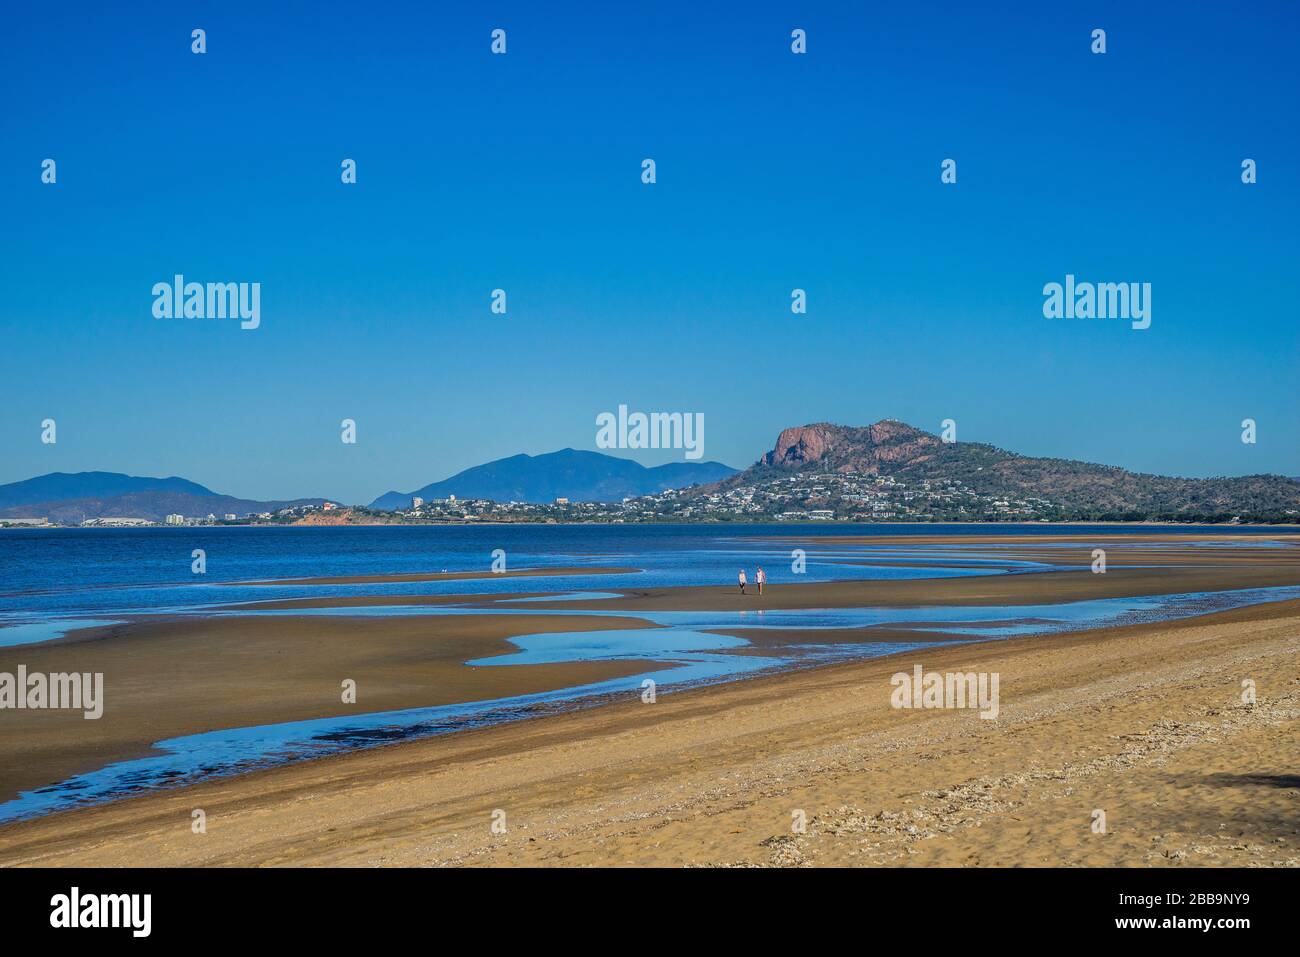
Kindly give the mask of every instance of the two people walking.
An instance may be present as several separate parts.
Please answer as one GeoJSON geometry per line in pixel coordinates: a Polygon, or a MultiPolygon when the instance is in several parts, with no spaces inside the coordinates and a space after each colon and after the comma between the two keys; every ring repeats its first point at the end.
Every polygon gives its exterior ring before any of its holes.
{"type": "MultiPolygon", "coordinates": [[[[756,569],[755,580],[758,595],[763,595],[763,590],[766,579],[765,573],[761,566],[756,569]]],[[[747,579],[745,570],[741,568],[738,578],[740,593],[745,595],[746,591],[747,579]]]]}

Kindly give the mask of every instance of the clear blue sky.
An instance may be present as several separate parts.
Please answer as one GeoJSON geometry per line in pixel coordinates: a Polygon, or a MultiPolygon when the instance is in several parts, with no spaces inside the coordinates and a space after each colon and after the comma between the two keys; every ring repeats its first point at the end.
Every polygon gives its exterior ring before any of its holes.
{"type": "MultiPolygon", "coordinates": [[[[15,5],[0,39],[0,261],[4,265],[0,483],[60,469],[182,475],[229,494],[258,498],[323,495],[366,501],[390,488],[411,489],[498,456],[594,446],[596,414],[626,403],[633,409],[705,413],[705,457],[744,467],[771,445],[781,427],[822,420],[858,425],[892,416],[935,431],[951,416],[961,439],[1181,476],[1300,471],[1297,116],[1299,14],[1294,3],[748,4],[170,3],[15,5]],[[192,280],[262,282],[262,325],[153,319],[150,287],[180,271],[192,280]],[[1042,318],[1042,288],[1065,277],[1152,283],[1153,326],[1042,318]],[[508,290],[508,316],[489,313],[492,288],[508,290]],[[508,55],[488,52],[493,27],[508,30],[508,55]],[[808,54],[789,53],[791,28],[808,30],[808,54]],[[339,183],[342,158],[358,160],[358,185],[339,183]],[[806,317],[788,310],[793,287],[809,291],[806,317]],[[58,420],[57,446],[39,443],[43,418],[58,420]],[[357,445],[339,442],[340,419],[358,421],[357,445]],[[1240,442],[1242,418],[1259,421],[1258,445],[1240,442]],[[940,162],[958,160],[958,185],[940,184],[940,162]],[[1089,52],[1092,28],[1107,29],[1108,54],[1089,52]],[[1258,160],[1259,184],[1241,184],[1240,162],[1258,160]],[[57,159],[58,184],[41,185],[40,162],[57,159]],[[640,161],[657,160],[658,184],[641,185],[640,161]],[[207,29],[207,54],[190,53],[192,28],[207,29]]],[[[640,453],[650,465],[682,454],[640,453]]]]}

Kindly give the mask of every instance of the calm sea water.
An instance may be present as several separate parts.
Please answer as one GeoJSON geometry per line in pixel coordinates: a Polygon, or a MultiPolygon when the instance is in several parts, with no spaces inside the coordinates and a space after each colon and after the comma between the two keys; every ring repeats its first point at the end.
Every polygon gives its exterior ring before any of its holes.
{"type": "MultiPolygon", "coordinates": [[[[1128,526],[970,525],[825,525],[645,526],[419,526],[0,530],[0,625],[66,615],[95,616],[287,597],[359,594],[486,594],[516,591],[600,591],[627,586],[733,584],[738,570],[763,564],[772,583],[853,578],[904,578],[1003,573],[1017,566],[988,556],[977,546],[936,549],[909,547],[908,540],[938,532],[962,537],[993,533],[1049,535],[1064,531],[1119,535],[1151,533],[1152,529],[1128,526]],[[350,586],[230,587],[218,583],[293,578],[489,570],[494,548],[506,551],[508,568],[582,566],[635,567],[638,574],[516,579],[503,578],[433,583],[350,586]],[[851,548],[826,541],[829,535],[888,535],[897,545],[851,548]],[[845,565],[874,558],[942,561],[943,568],[845,565]],[[807,552],[807,574],[791,574],[791,550],[796,546],[807,552]],[[194,549],[206,552],[206,575],[190,571],[194,549]]],[[[1179,526],[1157,529],[1189,537],[1231,534],[1245,545],[1266,543],[1269,529],[1179,526]]],[[[1042,569],[1042,564],[1024,564],[1021,570],[1042,569]]]]}

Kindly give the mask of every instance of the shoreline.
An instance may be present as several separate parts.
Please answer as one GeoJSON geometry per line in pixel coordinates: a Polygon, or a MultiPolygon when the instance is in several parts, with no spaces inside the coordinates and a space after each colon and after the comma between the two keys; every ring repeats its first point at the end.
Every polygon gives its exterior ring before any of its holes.
{"type": "Polygon", "coordinates": [[[1286,601],[1164,623],[949,646],[757,677],[664,695],[653,706],[627,701],[312,760],[0,826],[0,866],[447,865],[797,865],[1063,863],[1094,865],[1206,863],[1300,866],[1297,829],[1266,830],[1292,801],[1281,781],[1300,753],[1300,694],[1293,672],[1300,601],[1286,601]],[[997,669],[1003,676],[1002,715],[982,722],[973,712],[890,710],[888,676],[916,663],[932,669],[997,669]],[[1153,797],[1172,775],[1174,786],[1192,789],[1196,814],[1170,823],[1153,797]],[[1259,682],[1260,704],[1249,708],[1234,705],[1245,670],[1259,682]],[[1088,826],[1093,807],[1109,808],[1113,838],[1097,839],[1088,826]],[[190,811],[199,806],[208,814],[208,834],[190,833],[190,811]],[[492,810],[501,808],[513,822],[505,836],[491,833],[492,810]],[[790,832],[791,808],[807,811],[807,833],[790,832]]]}
{"type": "MultiPolygon", "coordinates": [[[[935,520],[857,522],[848,521],[788,520],[747,518],[744,522],[705,521],[695,522],[668,521],[626,522],[496,521],[491,520],[427,522],[353,522],[329,524],[291,522],[281,523],[239,523],[187,526],[179,528],[326,528],[371,527],[400,528],[405,527],[542,526],[575,528],[582,527],[628,527],[651,526],[725,528],[731,526],[812,527],[863,526],[913,526],[958,527],[985,525],[1001,527],[1094,527],[1098,526],[1192,528],[1222,529],[1231,528],[1254,529],[1288,528],[1300,530],[1300,522],[1224,522],[1149,520],[1079,520],[1025,521],[982,519],[966,521],[935,520]]],[[[162,522],[149,525],[0,525],[0,530],[75,529],[84,530],[177,529],[162,522]]]]}
{"type": "Polygon", "coordinates": [[[0,648],[0,672],[14,673],[21,664],[31,673],[103,673],[107,704],[100,720],[85,720],[81,711],[5,710],[5,735],[0,738],[0,801],[123,761],[156,755],[155,742],[217,731],[538,694],[663,668],[647,661],[575,661],[519,667],[469,667],[464,661],[514,653],[511,638],[556,631],[594,632],[655,627],[632,618],[525,614],[506,616],[450,616],[446,618],[244,617],[160,618],[76,630],[49,642],[0,648]],[[356,703],[342,701],[342,681],[356,682],[356,703]]]}
{"type": "MultiPolygon", "coordinates": [[[[1033,626],[1035,613],[1016,614],[1016,608],[1118,598],[1300,587],[1300,548],[1288,537],[1280,548],[1220,547],[1221,541],[1174,548],[1175,535],[1123,539],[1104,575],[1091,573],[1088,550],[1073,550],[1070,536],[1031,540],[1009,536],[974,540],[980,560],[1051,560],[1056,570],[946,578],[772,582],[763,597],[718,585],[610,589],[614,597],[567,599],[517,591],[495,595],[333,596],[234,603],[198,615],[133,615],[129,621],[73,630],[52,641],[0,648],[0,671],[104,673],[111,708],[104,720],[84,721],[79,713],[18,711],[5,714],[11,733],[0,740],[0,801],[114,764],[159,755],[154,742],[327,719],[345,722],[397,712],[543,695],[682,666],[691,656],[677,653],[672,642],[611,637],[611,655],[584,651],[587,634],[665,630],[672,612],[742,613],[725,626],[708,625],[686,637],[693,643],[712,634],[723,641],[714,653],[726,656],[720,679],[664,693],[664,700],[692,700],[726,723],[732,685],[788,679],[803,688],[799,675],[850,667],[872,670],[901,657],[948,660],[979,648],[1067,649],[1083,634],[1105,642],[1119,634],[1182,633],[1191,623],[1268,622],[1300,602],[1289,593],[1242,596],[1256,604],[1142,625],[1043,631],[1030,637],[985,639],[965,631],[961,614],[944,622],[942,607],[1006,607],[985,620],[1033,626]],[[768,619],[780,627],[756,628],[763,612],[883,609],[934,608],[936,613],[850,627],[817,627],[827,617],[768,619]],[[506,667],[484,667],[481,660],[526,652],[530,635],[565,633],[578,657],[525,658],[506,667]],[[464,604],[435,613],[347,614],[348,607],[464,604]],[[340,683],[353,680],[359,688],[354,704],[340,700],[340,683]],[[745,676],[744,669],[763,666],[756,659],[771,659],[774,672],[745,676]],[[829,665],[826,659],[847,654],[874,655],[829,665]],[[645,649],[630,657],[618,654],[622,648],[645,649]],[[293,615],[294,609],[333,612],[293,615]]],[[[457,572],[285,579],[265,584],[359,584],[495,577],[491,573],[457,572]]],[[[168,793],[159,791],[0,826],[0,838],[50,818],[83,814],[168,793]]],[[[602,691],[597,707],[556,701],[564,715],[627,708],[602,691]]],[[[388,746],[403,747],[482,732],[459,729],[388,746]]],[[[516,570],[513,577],[592,573],[582,568],[516,570]]],[[[234,785],[250,775],[238,773],[182,789],[234,785]]],[[[365,749],[305,761],[333,763],[370,752],[365,749]]],[[[503,730],[551,717],[502,721],[503,730]]],[[[531,733],[520,729],[502,740],[528,740],[531,733]]],[[[680,648],[713,649],[707,640],[680,648]]]]}

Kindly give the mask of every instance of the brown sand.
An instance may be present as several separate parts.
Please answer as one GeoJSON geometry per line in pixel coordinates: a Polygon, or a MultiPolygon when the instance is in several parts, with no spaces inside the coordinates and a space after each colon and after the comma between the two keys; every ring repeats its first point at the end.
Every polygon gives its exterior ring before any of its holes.
{"type": "Polygon", "coordinates": [[[1300,864],[1300,811],[1295,770],[1300,764],[1300,602],[1284,602],[1167,624],[941,648],[659,696],[655,704],[625,703],[333,757],[0,828],[0,865],[795,865],[1300,864]],[[973,711],[892,709],[890,676],[916,662],[929,670],[996,671],[1002,676],[999,719],[982,721],[973,711]],[[190,832],[194,807],[207,812],[207,834],[190,832]],[[1243,705],[1241,682],[1255,680],[1259,703],[1243,705]],[[505,811],[508,833],[492,834],[492,814],[505,811]],[[1093,833],[1094,810],[1106,812],[1107,834],[1093,833]],[[807,831],[792,834],[792,814],[806,812],[807,831]]]}
{"type": "Polygon", "coordinates": [[[1186,592],[1300,585],[1300,560],[1287,564],[1246,564],[1206,568],[1194,566],[1152,569],[1110,568],[1106,574],[1092,574],[1088,568],[1068,571],[945,579],[846,581],[801,584],[769,583],[762,597],[751,588],[742,596],[736,588],[708,587],[626,589],[618,599],[529,603],[536,609],[596,610],[626,612],[682,610],[718,610],[723,611],[884,606],[980,605],[1050,603],[1098,598],[1144,596],[1186,592]]]}
{"type": "Polygon", "coordinates": [[[507,599],[513,599],[554,596],[554,592],[512,592],[508,594],[469,594],[411,595],[402,596],[380,595],[332,596],[320,598],[280,599],[221,605],[221,611],[261,611],[321,608],[347,608],[385,606],[466,605],[479,606],[507,599]]]}
{"type": "MultiPolygon", "coordinates": [[[[1091,544],[1075,553],[1068,550],[1030,554],[999,546],[981,552],[996,558],[1025,558],[1074,567],[1068,570],[941,579],[804,582],[784,568],[769,567],[766,592],[760,597],[751,585],[743,596],[734,584],[690,587],[611,589],[621,597],[610,599],[538,601],[529,604],[535,609],[634,612],[638,611],[803,609],[874,606],[878,607],[1052,603],[1100,598],[1144,596],[1203,591],[1300,585],[1300,546],[1270,549],[1196,547],[1162,550],[1146,550],[1115,546],[1102,538],[1088,538],[1087,543],[1101,542],[1108,550],[1107,572],[1093,574],[1091,544]]],[[[308,598],[229,606],[233,609],[309,608],[458,603],[481,606],[523,594],[500,595],[366,596],[308,598]]]]}
{"type": "MultiPolygon", "coordinates": [[[[1295,863],[1297,737],[1296,637],[1300,603],[1280,603],[1173,624],[954,647],[662,696],[656,705],[627,704],[332,758],[0,828],[0,863],[804,863],[1147,863],[1154,859],[1208,863],[1295,863]],[[989,723],[967,713],[889,710],[887,676],[917,660],[928,668],[1001,672],[1003,716],[989,723]],[[220,811],[208,835],[190,837],[189,808],[220,811]],[[1242,675],[1256,679],[1262,699],[1254,708],[1234,707],[1242,675]],[[796,807],[809,811],[808,833],[794,836],[780,818],[796,807]],[[510,833],[493,837],[486,824],[493,808],[509,809],[510,833]],[[1091,806],[1109,810],[1111,835],[1091,835],[1091,806]],[[1093,802],[1080,826],[1076,801],[1093,802]]],[[[5,795],[146,752],[154,740],[216,728],[485,699],[645,671],[644,661],[470,669],[462,661],[508,650],[507,634],[647,626],[644,621],[567,615],[478,617],[152,619],[81,632],[41,645],[0,649],[0,671],[104,671],[112,709],[101,721],[84,721],[79,713],[9,712],[0,746],[0,792],[5,795]],[[342,706],[338,683],[347,676],[359,682],[359,705],[342,706]]],[[[570,610],[771,609],[875,605],[1008,604],[1300,584],[1300,549],[1109,546],[1110,571],[1090,573],[1092,536],[1077,536],[1086,544],[1073,571],[946,580],[770,584],[764,597],[727,587],[631,590],[618,599],[533,605],[570,610]]],[[[750,654],[807,642],[944,640],[949,635],[878,627],[842,633],[733,630],[757,643],[750,654]]],[[[505,596],[330,597],[257,604],[251,607],[346,607],[350,604],[493,602],[505,596]]],[[[1075,564],[1037,538],[989,537],[989,554],[1075,564]]],[[[393,581],[393,575],[304,581],[393,581]]]]}
{"type": "Polygon", "coordinates": [[[86,720],[81,711],[5,710],[0,738],[0,800],[116,761],[147,755],[155,741],[217,729],[472,701],[547,691],[652,670],[645,662],[581,662],[520,667],[468,667],[464,661],[516,650],[507,636],[547,632],[651,627],[637,619],[588,616],[450,616],[440,617],[279,617],[152,620],[76,631],[54,642],[0,649],[0,672],[15,673],[21,663],[31,672],[103,672],[105,711],[99,720],[86,720]],[[342,704],[342,680],[357,682],[357,704],[342,704]]]}

